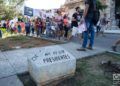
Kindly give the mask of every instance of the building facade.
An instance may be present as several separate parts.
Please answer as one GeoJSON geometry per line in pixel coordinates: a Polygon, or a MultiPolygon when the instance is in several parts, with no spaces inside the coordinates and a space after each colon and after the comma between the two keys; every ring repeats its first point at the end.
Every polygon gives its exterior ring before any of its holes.
{"type": "Polygon", "coordinates": [[[73,13],[75,12],[75,8],[79,6],[81,9],[84,9],[84,1],[82,0],[66,0],[66,1],[64,5],[65,6],[61,6],[64,8],[66,13],[68,14],[69,18],[72,18],[73,13]]]}
{"type": "MultiPolygon", "coordinates": [[[[107,18],[110,20],[110,24],[114,26],[117,25],[118,25],[118,24],[120,20],[120,0],[99,0],[103,3],[101,4],[107,5],[107,8],[101,12],[101,14],[102,16],[105,12],[107,14],[107,18]],[[117,17],[115,16],[118,15],[117,17]],[[117,12],[116,10],[117,8],[117,12]]],[[[78,6],[82,8],[80,9],[84,9],[84,0],[66,0],[65,5],[62,7],[66,9],[66,13],[67,11],[69,15],[69,17],[72,17],[72,15],[75,11],[75,8],[78,6]]]]}

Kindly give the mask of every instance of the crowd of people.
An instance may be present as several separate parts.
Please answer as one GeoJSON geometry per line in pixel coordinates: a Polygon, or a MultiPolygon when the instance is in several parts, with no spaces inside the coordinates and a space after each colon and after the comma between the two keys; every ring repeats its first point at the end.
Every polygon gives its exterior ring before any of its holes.
{"type": "MultiPolygon", "coordinates": [[[[37,17],[39,18],[33,18],[35,19],[27,18],[26,16],[26,20],[22,19],[20,19],[16,22],[15,22],[11,20],[1,21],[1,27],[6,28],[7,31],[11,32],[11,34],[16,33],[20,33],[18,34],[23,33],[27,35],[25,36],[31,35],[29,34],[36,35],[38,37],[42,35],[45,35],[47,37],[51,37],[61,39],[63,36],[64,38],[69,40],[70,39],[77,34],[78,30],[77,30],[81,20],[83,13],[80,8],[81,7],[77,7],[75,13],[73,13],[72,20],[70,20],[70,18],[66,15],[62,15],[60,11],[57,12],[57,15],[51,18],[49,17],[44,18],[46,19],[41,18],[37,17]],[[71,31],[71,34],[68,33],[71,31]]],[[[100,21],[98,22],[96,30],[97,30],[97,35],[101,32],[103,35],[105,27],[108,21],[106,19],[106,14],[104,14],[104,17],[100,18],[100,21]]]]}
{"type": "Polygon", "coordinates": [[[60,11],[57,11],[57,15],[51,18],[49,17],[44,18],[44,19],[40,17],[39,17],[32,19],[34,18],[28,18],[27,16],[25,20],[21,19],[23,18],[17,20],[19,21],[15,22],[14,22],[11,20],[12,21],[8,20],[4,21],[4,23],[1,23],[1,27],[6,28],[7,31],[11,32],[11,34],[15,33],[19,33],[19,34],[23,33],[27,35],[25,36],[29,36],[30,34],[35,35],[38,37],[44,35],[47,37],[51,37],[61,39],[63,37],[67,39],[68,37],[68,31],[70,30],[71,26],[69,21],[70,21],[67,15],[62,15],[60,11]]]}
{"type": "Polygon", "coordinates": [[[20,19],[16,22],[11,21],[7,20],[3,23],[1,23],[1,27],[6,28],[7,31],[11,32],[11,34],[16,33],[22,34],[26,34],[26,36],[29,36],[31,34],[34,36],[40,37],[44,35],[46,37],[56,38],[60,40],[61,39],[69,40],[73,37],[77,35],[78,37],[80,34],[80,38],[84,40],[83,41],[82,48],[76,50],[81,51],[86,51],[86,48],[90,49],[91,50],[93,49],[95,33],[95,28],[96,26],[97,35],[101,32],[104,36],[104,29],[106,29],[106,26],[108,23],[109,22],[106,17],[106,14],[103,15],[103,17],[100,17],[99,20],[96,25],[94,24],[93,20],[95,16],[94,14],[95,14],[97,8],[96,7],[96,2],[94,0],[92,1],[86,0],[85,3],[85,8],[83,12],[80,8],[81,7],[76,7],[75,10],[76,10],[74,14],[73,12],[72,18],[69,18],[67,14],[63,15],[62,16],[61,11],[58,10],[56,16],[43,18],[40,17],[32,19],[30,18],[26,18],[26,20],[20,19]],[[85,29],[81,31],[78,31],[82,28],[79,28],[81,24],[83,24],[84,22],[85,29]],[[90,43],[89,43],[88,47],[87,47],[88,39],[90,39],[90,43]]]}

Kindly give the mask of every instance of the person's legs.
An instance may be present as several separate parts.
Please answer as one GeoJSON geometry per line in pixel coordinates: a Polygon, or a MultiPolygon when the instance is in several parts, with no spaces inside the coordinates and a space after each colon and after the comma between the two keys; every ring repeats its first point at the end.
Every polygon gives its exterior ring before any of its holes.
{"type": "Polygon", "coordinates": [[[34,34],[34,28],[32,28],[32,34],[34,34]]]}
{"type": "Polygon", "coordinates": [[[92,29],[93,29],[93,25],[91,19],[87,19],[85,20],[87,31],[84,31],[83,34],[83,39],[82,48],[80,49],[76,49],[79,51],[86,51],[86,47],[88,42],[88,37],[91,30],[91,39],[90,37],[91,41],[91,46],[93,46],[94,37],[94,33],[92,29]],[[92,26],[92,27],[91,28],[91,26],[92,26]]]}
{"type": "Polygon", "coordinates": [[[28,35],[30,35],[30,27],[28,27],[28,35]]]}
{"type": "Polygon", "coordinates": [[[100,26],[98,26],[96,27],[97,33],[96,31],[97,34],[96,35],[98,36],[100,32],[100,26]]]}
{"type": "Polygon", "coordinates": [[[89,27],[90,31],[89,30],[90,34],[90,41],[89,48],[92,49],[94,44],[94,38],[95,34],[94,27],[91,23],[90,29],[89,27]]]}
{"type": "Polygon", "coordinates": [[[78,28],[73,26],[71,36],[69,37],[69,41],[70,40],[76,35],[77,31],[78,28]]]}
{"type": "Polygon", "coordinates": [[[37,33],[37,38],[39,35],[39,29],[37,27],[36,31],[37,33]]]}
{"type": "Polygon", "coordinates": [[[38,31],[38,35],[41,36],[41,28],[39,28],[38,31]]]}
{"type": "Polygon", "coordinates": [[[83,34],[83,42],[82,47],[85,48],[86,48],[88,40],[88,31],[85,31],[83,34]]]}
{"type": "Polygon", "coordinates": [[[64,26],[65,33],[64,36],[66,39],[68,35],[68,27],[64,26]]]}
{"type": "Polygon", "coordinates": [[[26,37],[28,33],[28,28],[26,27],[25,26],[26,37]]]}
{"type": "Polygon", "coordinates": [[[116,49],[119,44],[120,46],[120,40],[118,40],[112,47],[113,51],[118,51],[116,49]]]}

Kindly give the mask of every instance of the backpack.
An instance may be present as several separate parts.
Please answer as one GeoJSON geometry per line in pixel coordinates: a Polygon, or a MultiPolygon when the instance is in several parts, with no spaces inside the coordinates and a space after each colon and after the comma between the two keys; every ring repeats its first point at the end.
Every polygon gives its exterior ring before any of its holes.
{"type": "Polygon", "coordinates": [[[92,20],[94,25],[96,26],[100,18],[100,12],[98,8],[96,2],[95,4],[93,0],[89,0],[93,3],[94,7],[93,19],[92,20]]]}

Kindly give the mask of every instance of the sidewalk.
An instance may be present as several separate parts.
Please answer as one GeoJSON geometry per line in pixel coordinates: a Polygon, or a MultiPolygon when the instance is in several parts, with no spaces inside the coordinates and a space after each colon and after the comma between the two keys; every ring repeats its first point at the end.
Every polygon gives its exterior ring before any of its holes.
{"type": "MultiPolygon", "coordinates": [[[[4,52],[0,52],[0,86],[23,86],[23,85],[16,75],[17,74],[23,73],[28,71],[27,57],[28,59],[31,55],[36,54],[34,53],[40,49],[40,46],[39,48],[23,49],[11,51],[4,52]],[[32,53],[32,54],[30,53],[31,51],[32,53]]],[[[78,48],[80,48],[80,45],[75,43],[69,42],[71,43],[62,44],[58,45],[60,46],[67,50],[68,51],[73,55],[74,55],[76,59],[80,59],[85,57],[95,55],[99,53],[102,53],[106,51],[105,49],[100,49],[102,48],[95,47],[94,50],[91,51],[89,50],[81,52],[76,50],[78,48]]],[[[54,48],[54,45],[53,46],[54,48]]]]}
{"type": "Polygon", "coordinates": [[[104,33],[115,34],[120,34],[120,30],[105,30],[104,33]]]}

